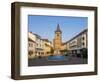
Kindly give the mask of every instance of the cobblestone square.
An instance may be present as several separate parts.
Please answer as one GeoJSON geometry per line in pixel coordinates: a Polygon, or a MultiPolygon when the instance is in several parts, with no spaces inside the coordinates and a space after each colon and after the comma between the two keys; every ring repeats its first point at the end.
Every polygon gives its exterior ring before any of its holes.
{"type": "Polygon", "coordinates": [[[30,66],[42,66],[55,65],[72,65],[77,64],[75,65],[80,64],[87,64],[88,63],[86,58],[75,57],[71,56],[67,56],[66,59],[67,60],[58,61],[60,60],[56,61],[52,61],[48,60],[48,57],[38,58],[33,59],[29,59],[28,64],[30,66]]]}

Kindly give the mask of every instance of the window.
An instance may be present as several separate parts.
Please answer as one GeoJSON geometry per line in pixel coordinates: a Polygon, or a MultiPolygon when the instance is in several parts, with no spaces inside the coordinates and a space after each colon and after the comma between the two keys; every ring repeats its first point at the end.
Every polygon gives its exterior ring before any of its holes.
{"type": "Polygon", "coordinates": [[[33,44],[31,43],[29,43],[29,47],[33,47],[33,44]]]}
{"type": "Polygon", "coordinates": [[[33,44],[31,44],[31,47],[33,47],[33,44]]]}
{"type": "Polygon", "coordinates": [[[31,47],[31,43],[29,43],[29,47],[31,47]]]}
{"type": "Polygon", "coordinates": [[[84,40],[84,36],[82,39],[84,40]]]}
{"type": "Polygon", "coordinates": [[[33,53],[33,51],[29,51],[28,54],[31,56],[33,53]]]}
{"type": "Polygon", "coordinates": [[[84,43],[83,41],[83,45],[84,47],[84,43]]]}

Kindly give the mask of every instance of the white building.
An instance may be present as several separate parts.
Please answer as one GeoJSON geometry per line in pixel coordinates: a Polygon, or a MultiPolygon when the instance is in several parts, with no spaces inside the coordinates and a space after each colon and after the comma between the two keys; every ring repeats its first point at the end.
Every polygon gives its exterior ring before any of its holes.
{"type": "Polygon", "coordinates": [[[28,58],[32,59],[33,58],[37,55],[35,55],[35,50],[36,42],[29,38],[28,39],[28,58]]]}
{"type": "Polygon", "coordinates": [[[29,31],[28,36],[29,38],[35,42],[35,47],[34,45],[35,50],[35,54],[34,52],[35,57],[38,56],[36,57],[41,56],[44,54],[43,51],[44,45],[43,47],[43,42],[40,36],[34,33],[30,32],[29,31]]]}
{"type": "Polygon", "coordinates": [[[41,56],[45,53],[43,51],[44,47],[43,42],[40,36],[36,34],[35,33],[36,37],[36,54],[37,56],[41,56]]]}
{"type": "Polygon", "coordinates": [[[76,54],[83,54],[85,50],[86,53],[88,45],[87,44],[87,31],[89,30],[86,29],[84,30],[75,36],[67,42],[67,46],[69,51],[69,53],[76,54]]]}
{"type": "Polygon", "coordinates": [[[28,37],[34,41],[36,41],[36,35],[34,33],[30,32],[28,32],[28,37]]]}

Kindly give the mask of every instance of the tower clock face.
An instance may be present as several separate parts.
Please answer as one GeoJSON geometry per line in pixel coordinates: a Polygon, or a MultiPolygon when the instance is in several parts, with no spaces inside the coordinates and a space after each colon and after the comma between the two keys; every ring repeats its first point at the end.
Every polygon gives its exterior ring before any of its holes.
{"type": "Polygon", "coordinates": [[[59,37],[59,34],[57,34],[57,37],[59,37]]]}
{"type": "Polygon", "coordinates": [[[61,33],[56,33],[56,38],[61,38],[61,33]]]}

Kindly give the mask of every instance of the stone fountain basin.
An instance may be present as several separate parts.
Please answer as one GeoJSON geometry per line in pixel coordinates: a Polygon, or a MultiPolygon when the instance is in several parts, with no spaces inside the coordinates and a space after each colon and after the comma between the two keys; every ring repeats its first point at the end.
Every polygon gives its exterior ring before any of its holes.
{"type": "Polygon", "coordinates": [[[48,60],[55,61],[59,61],[68,60],[68,58],[66,56],[62,55],[53,55],[55,56],[50,56],[49,55],[48,60]]]}

